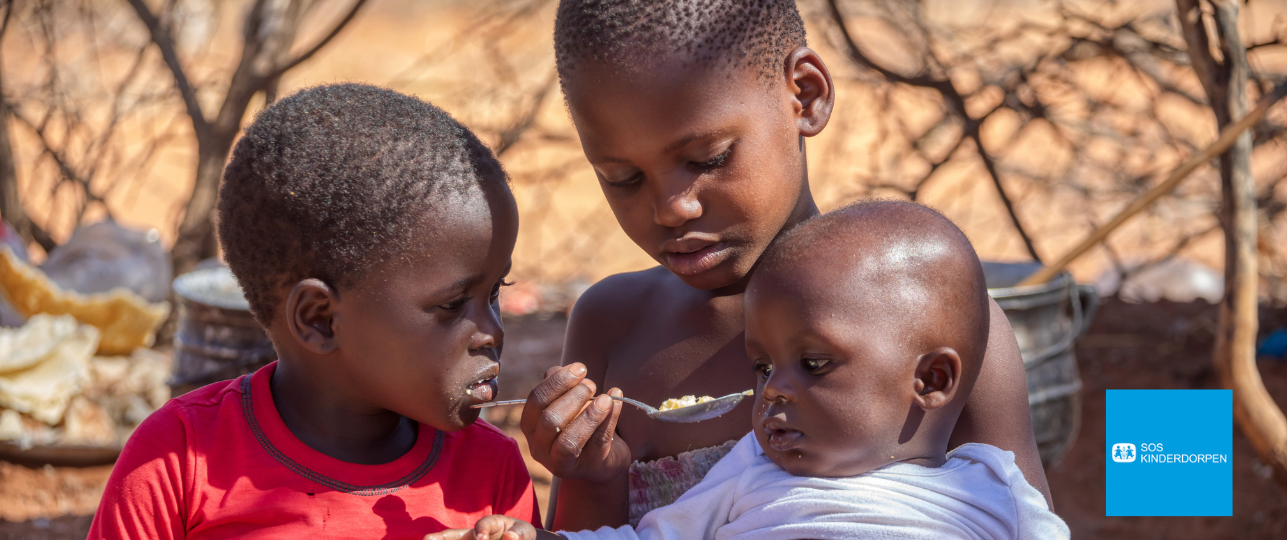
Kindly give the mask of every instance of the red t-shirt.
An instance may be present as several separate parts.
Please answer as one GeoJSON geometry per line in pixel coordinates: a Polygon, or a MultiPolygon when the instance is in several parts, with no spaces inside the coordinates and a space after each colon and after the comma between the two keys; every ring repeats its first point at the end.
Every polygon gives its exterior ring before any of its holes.
{"type": "Polygon", "coordinates": [[[446,433],[420,423],[416,444],[404,456],[383,465],[360,465],[337,460],[307,446],[292,434],[279,417],[269,385],[275,362],[251,375],[211,385],[172,400],[144,421],[129,439],[110,476],[90,531],[89,538],[416,538],[448,528],[471,528],[478,518],[500,513],[537,524],[541,524],[532,483],[515,441],[482,420],[459,432],[446,433]]]}

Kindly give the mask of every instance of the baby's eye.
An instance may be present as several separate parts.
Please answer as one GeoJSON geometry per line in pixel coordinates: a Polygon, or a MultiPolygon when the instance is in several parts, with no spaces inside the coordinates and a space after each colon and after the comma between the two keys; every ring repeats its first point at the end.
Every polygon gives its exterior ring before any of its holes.
{"type": "Polygon", "coordinates": [[[829,362],[827,359],[813,358],[801,358],[801,364],[808,373],[816,374],[824,368],[829,362]]]}
{"type": "Polygon", "coordinates": [[[766,363],[757,363],[754,368],[757,374],[762,378],[767,379],[772,373],[773,369],[772,364],[766,363]]]}

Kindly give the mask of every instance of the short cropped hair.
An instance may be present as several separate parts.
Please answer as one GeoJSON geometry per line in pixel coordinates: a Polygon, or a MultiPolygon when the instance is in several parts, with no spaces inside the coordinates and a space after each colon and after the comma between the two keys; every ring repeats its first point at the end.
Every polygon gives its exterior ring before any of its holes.
{"type": "MultiPolygon", "coordinates": [[[[955,347],[966,367],[966,380],[972,385],[986,350],[990,325],[990,302],[982,266],[967,236],[950,220],[934,209],[917,203],[885,200],[859,202],[806,220],[783,234],[762,258],[752,279],[790,279],[801,267],[831,265],[847,269],[848,273],[890,280],[890,285],[916,283],[925,293],[927,299],[916,317],[928,321],[938,316],[951,321],[954,332],[933,336],[934,340],[956,339],[955,347]]],[[[890,292],[875,288],[873,294],[890,292]]]]}
{"type": "Polygon", "coordinates": [[[449,114],[424,101],[386,89],[361,84],[339,84],[308,88],[273,104],[259,113],[240,139],[225,170],[218,203],[218,233],[226,261],[239,282],[257,320],[266,327],[272,322],[276,305],[283,300],[277,290],[306,278],[316,278],[340,290],[355,285],[369,268],[404,252],[412,245],[414,232],[450,193],[483,197],[482,185],[508,186],[504,170],[489,149],[449,114]]]}
{"type": "Polygon", "coordinates": [[[560,0],[557,12],[554,37],[557,67],[561,79],[566,79],[585,59],[623,67],[644,63],[650,58],[677,53],[688,62],[756,69],[761,78],[775,79],[783,72],[786,55],[794,48],[806,45],[805,29],[794,0],[560,0]]]}

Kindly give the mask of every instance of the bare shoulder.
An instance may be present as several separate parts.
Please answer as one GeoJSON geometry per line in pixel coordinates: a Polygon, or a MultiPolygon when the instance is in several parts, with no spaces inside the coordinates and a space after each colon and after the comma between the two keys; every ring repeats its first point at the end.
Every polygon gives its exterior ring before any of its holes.
{"type": "Polygon", "coordinates": [[[587,289],[576,302],[572,311],[570,325],[586,324],[598,326],[607,323],[621,322],[620,319],[638,315],[659,288],[665,288],[668,277],[673,278],[673,274],[660,267],[655,267],[647,270],[612,275],[596,283],[587,289]]]}
{"type": "Polygon", "coordinates": [[[989,340],[977,381],[965,404],[949,442],[949,448],[971,442],[988,444],[1014,453],[1016,463],[1028,481],[1050,501],[1049,490],[1032,429],[1024,364],[1018,344],[1005,314],[993,300],[991,304],[989,340]]]}
{"type": "Polygon", "coordinates": [[[570,314],[563,355],[563,365],[579,361],[587,366],[589,377],[597,382],[602,382],[612,348],[620,343],[630,329],[637,327],[641,317],[646,316],[651,310],[659,292],[668,286],[668,278],[674,279],[673,274],[661,267],[655,267],[647,270],[613,275],[597,282],[584,292],[577,300],[570,314]]]}

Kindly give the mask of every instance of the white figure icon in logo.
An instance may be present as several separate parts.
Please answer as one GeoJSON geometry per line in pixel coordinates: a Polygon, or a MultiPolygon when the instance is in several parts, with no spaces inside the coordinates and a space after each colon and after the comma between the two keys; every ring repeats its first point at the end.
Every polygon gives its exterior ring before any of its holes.
{"type": "Polygon", "coordinates": [[[1118,443],[1113,445],[1113,449],[1111,454],[1113,461],[1123,463],[1134,462],[1136,458],[1136,448],[1134,444],[1128,443],[1118,443]]]}

